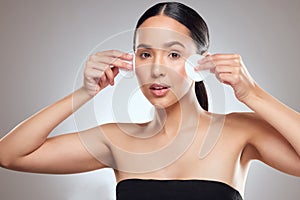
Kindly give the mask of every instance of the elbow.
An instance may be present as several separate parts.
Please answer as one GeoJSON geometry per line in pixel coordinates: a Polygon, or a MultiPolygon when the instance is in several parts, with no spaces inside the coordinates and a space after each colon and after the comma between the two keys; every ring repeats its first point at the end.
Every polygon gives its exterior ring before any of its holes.
{"type": "Polygon", "coordinates": [[[3,148],[0,148],[0,167],[3,168],[8,168],[11,164],[11,163],[7,158],[7,157],[4,152],[3,148]]]}
{"type": "Polygon", "coordinates": [[[12,165],[12,164],[9,160],[5,159],[4,160],[1,156],[0,161],[0,167],[3,168],[9,169],[12,165]]]}
{"type": "Polygon", "coordinates": [[[6,159],[0,158],[0,168],[1,168],[17,171],[21,171],[26,172],[29,170],[25,168],[24,169],[24,164],[20,161],[23,159],[8,159],[8,158],[6,159]]]}
{"type": "Polygon", "coordinates": [[[4,156],[0,155],[0,167],[3,168],[9,169],[13,168],[13,163],[12,159],[7,158],[7,156],[4,156]]]}
{"type": "Polygon", "coordinates": [[[11,170],[20,171],[25,171],[24,168],[24,161],[25,157],[21,157],[14,155],[12,155],[7,152],[6,153],[2,151],[1,150],[3,149],[0,149],[0,168],[3,168],[11,170]]]}
{"type": "Polygon", "coordinates": [[[3,141],[0,141],[0,167],[3,168],[8,168],[12,165],[11,163],[11,159],[9,159],[9,156],[7,156],[5,149],[3,146],[1,142],[3,141]]]}
{"type": "Polygon", "coordinates": [[[0,153],[0,167],[3,168],[8,169],[12,169],[12,170],[16,169],[17,165],[16,166],[17,160],[17,159],[7,155],[1,155],[0,153]]]}
{"type": "Polygon", "coordinates": [[[19,166],[21,165],[18,165],[16,161],[7,159],[0,159],[0,168],[1,168],[17,171],[26,171],[21,169],[23,168],[19,166]]]}
{"type": "Polygon", "coordinates": [[[13,154],[9,151],[7,150],[12,148],[3,147],[5,146],[0,143],[0,166],[1,168],[12,169],[16,168],[17,160],[18,162],[19,158],[18,156],[13,154]]]}

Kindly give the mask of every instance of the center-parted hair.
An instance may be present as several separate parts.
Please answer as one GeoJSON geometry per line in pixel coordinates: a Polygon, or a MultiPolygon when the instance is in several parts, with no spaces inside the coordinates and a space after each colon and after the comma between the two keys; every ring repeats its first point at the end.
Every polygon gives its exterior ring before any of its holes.
{"type": "MultiPolygon", "coordinates": [[[[196,11],[189,7],[181,3],[175,2],[163,2],[155,5],[146,10],[144,14],[139,19],[135,28],[135,32],[139,28],[141,24],[149,18],[154,16],[161,15],[167,16],[177,21],[182,24],[189,29],[191,38],[195,41],[197,48],[197,53],[202,54],[208,50],[209,44],[209,33],[207,25],[203,19],[196,11]]],[[[206,90],[203,81],[195,82],[195,92],[199,103],[202,108],[207,111],[208,109],[208,99],[206,90]]],[[[134,39],[134,50],[135,48],[135,37],[134,39]]]]}

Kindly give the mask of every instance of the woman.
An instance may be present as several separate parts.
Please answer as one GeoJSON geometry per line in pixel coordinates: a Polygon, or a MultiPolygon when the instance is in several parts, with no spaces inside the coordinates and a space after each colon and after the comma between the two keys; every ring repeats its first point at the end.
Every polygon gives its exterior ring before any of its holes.
{"type": "Polygon", "coordinates": [[[47,138],[54,128],[109,84],[113,85],[119,69],[132,69],[132,65],[127,62],[132,61],[133,56],[116,50],[101,52],[91,55],[86,63],[83,86],[70,95],[40,111],[17,126],[0,141],[0,162],[2,167],[29,172],[63,174],[84,172],[109,167],[114,169],[118,183],[117,188],[117,196],[119,200],[128,199],[242,199],[245,181],[250,161],[256,159],[288,174],[300,176],[300,136],[298,132],[300,125],[300,115],[284,105],[260,88],[248,73],[239,54],[219,54],[211,55],[207,52],[209,44],[208,30],[204,21],[194,10],[179,3],[160,3],[147,10],[137,23],[134,42],[135,54],[135,70],[143,94],[155,107],[155,114],[152,121],[142,124],[127,124],[115,123],[102,125],[77,133],[73,133],[47,138]],[[232,87],[238,100],[242,102],[252,109],[254,113],[234,113],[222,116],[209,113],[205,88],[202,82],[194,82],[188,78],[184,70],[184,60],[194,53],[205,55],[196,70],[209,69],[219,81],[232,87]],[[199,149],[203,148],[210,136],[209,128],[219,126],[218,121],[223,118],[220,137],[212,138],[213,142],[208,149],[208,154],[199,158],[199,149]]]}

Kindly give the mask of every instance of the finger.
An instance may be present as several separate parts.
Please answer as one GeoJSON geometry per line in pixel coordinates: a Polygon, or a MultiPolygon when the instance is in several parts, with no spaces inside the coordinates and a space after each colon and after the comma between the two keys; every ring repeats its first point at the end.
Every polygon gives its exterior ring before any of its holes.
{"type": "Polygon", "coordinates": [[[114,61],[109,64],[115,67],[122,68],[126,70],[131,70],[133,69],[133,65],[130,63],[123,61],[119,59],[114,59],[116,60],[112,60],[114,61]]]}
{"type": "Polygon", "coordinates": [[[89,68],[88,66],[86,70],[91,69],[92,69],[100,71],[100,73],[99,77],[103,75],[103,72],[104,74],[106,70],[110,69],[112,71],[113,77],[117,77],[116,76],[119,72],[119,68],[115,67],[114,66],[102,63],[95,63],[91,61],[89,61],[89,68]]]}
{"type": "Polygon", "coordinates": [[[195,67],[196,72],[197,71],[202,70],[212,70],[216,67],[215,63],[211,61],[209,62],[203,62],[199,61],[198,64],[199,65],[195,67]]]}
{"type": "Polygon", "coordinates": [[[197,63],[202,64],[209,62],[216,62],[222,60],[232,60],[240,62],[241,58],[239,54],[215,54],[211,55],[208,55],[202,59],[197,63]]]}
{"type": "Polygon", "coordinates": [[[226,60],[235,59],[239,59],[240,61],[241,57],[239,54],[214,54],[210,56],[212,60],[216,61],[217,60],[226,60]]]}
{"type": "Polygon", "coordinates": [[[101,89],[105,88],[108,84],[105,79],[105,82],[104,80],[103,82],[101,78],[98,83],[98,85],[99,85],[101,89]]]}
{"type": "Polygon", "coordinates": [[[103,71],[104,70],[93,69],[98,71],[98,73],[94,75],[99,75],[99,74],[101,75],[97,78],[101,78],[100,79],[102,83],[102,85],[104,84],[108,85],[106,83],[107,81],[110,85],[114,85],[114,80],[115,76],[119,73],[119,69],[115,67],[111,67],[107,65],[105,70],[103,71]]]}
{"type": "Polygon", "coordinates": [[[236,67],[240,67],[241,65],[240,61],[235,59],[230,59],[226,60],[222,59],[223,60],[214,60],[213,63],[217,66],[225,66],[236,67]]]}
{"type": "Polygon", "coordinates": [[[87,61],[86,65],[86,69],[96,69],[101,71],[105,71],[109,66],[110,65],[98,62],[92,61],[87,61]]]}
{"type": "Polygon", "coordinates": [[[95,69],[92,68],[90,69],[85,70],[85,77],[89,80],[97,78],[99,78],[103,75],[103,71],[102,71],[95,69]]]}
{"type": "MultiPolygon", "coordinates": [[[[212,71],[214,67],[219,66],[229,66],[233,68],[236,67],[241,67],[242,64],[240,59],[238,59],[234,56],[229,58],[232,58],[230,59],[213,59],[212,55],[211,57],[205,58],[205,60],[203,59],[198,62],[199,66],[196,67],[197,70],[210,70],[212,71]]],[[[223,56],[220,57],[224,58],[223,56]]]]}
{"type": "Polygon", "coordinates": [[[114,75],[112,69],[108,69],[104,71],[106,77],[110,84],[111,85],[115,84],[114,83],[114,75]]]}
{"type": "Polygon", "coordinates": [[[241,77],[235,74],[224,73],[220,73],[217,78],[220,82],[233,86],[237,84],[239,80],[239,77],[241,77]]]}
{"type": "Polygon", "coordinates": [[[119,68],[115,67],[113,67],[112,69],[111,67],[114,77],[116,77],[117,76],[119,72],[119,68]]]}
{"type": "Polygon", "coordinates": [[[222,73],[232,73],[236,70],[233,69],[235,68],[227,65],[217,65],[214,69],[214,73],[219,73],[217,74],[222,73]]]}
{"type": "Polygon", "coordinates": [[[100,91],[100,87],[97,82],[97,84],[96,84],[88,82],[85,82],[85,87],[87,88],[91,95],[94,95],[100,91]]]}
{"type": "Polygon", "coordinates": [[[133,59],[133,55],[128,53],[123,52],[118,50],[107,50],[109,51],[105,51],[96,53],[97,56],[101,56],[110,57],[117,58],[125,60],[130,61],[133,59]]]}
{"type": "Polygon", "coordinates": [[[91,58],[92,62],[97,63],[102,63],[106,65],[111,65],[115,67],[123,68],[127,70],[131,70],[132,68],[132,64],[128,63],[130,61],[119,60],[121,59],[113,57],[105,56],[92,56],[91,58]]]}

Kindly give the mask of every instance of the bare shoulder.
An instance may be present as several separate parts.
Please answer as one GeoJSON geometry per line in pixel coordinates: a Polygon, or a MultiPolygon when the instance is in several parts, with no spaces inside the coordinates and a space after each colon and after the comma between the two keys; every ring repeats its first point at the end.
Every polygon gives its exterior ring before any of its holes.
{"type": "Polygon", "coordinates": [[[234,136],[243,136],[243,138],[247,144],[246,145],[252,142],[250,141],[259,134],[264,134],[264,130],[271,129],[272,129],[272,126],[270,125],[263,119],[255,113],[253,112],[234,112],[226,115],[225,125],[224,125],[227,130],[230,130],[230,134],[234,136]]]}
{"type": "Polygon", "coordinates": [[[264,126],[268,126],[268,123],[256,114],[257,113],[251,112],[234,112],[226,115],[226,124],[231,127],[236,129],[240,129],[245,130],[242,132],[249,133],[254,132],[254,131],[263,127],[264,126]]]}
{"type": "Polygon", "coordinates": [[[82,134],[86,134],[102,136],[108,136],[122,133],[123,128],[130,127],[130,124],[110,123],[104,123],[106,124],[101,124],[85,130],[86,131],[79,132],[82,134]]]}
{"type": "Polygon", "coordinates": [[[87,129],[83,131],[79,132],[79,135],[81,140],[84,144],[91,143],[101,143],[104,145],[109,146],[112,140],[119,138],[122,135],[121,126],[116,123],[107,123],[99,125],[98,125],[94,127],[87,129]]]}
{"type": "Polygon", "coordinates": [[[120,131],[116,123],[107,123],[105,124],[98,125],[88,129],[78,132],[79,137],[82,144],[89,153],[93,158],[107,167],[113,167],[115,166],[114,161],[114,157],[111,148],[116,142],[120,140],[120,134],[118,134],[120,131]]]}
{"type": "Polygon", "coordinates": [[[147,125],[147,123],[143,124],[127,123],[106,123],[93,128],[86,134],[93,136],[95,140],[96,139],[100,140],[109,147],[114,146],[126,146],[133,138],[137,138],[135,136],[139,134],[140,135],[142,131],[147,125]]]}

